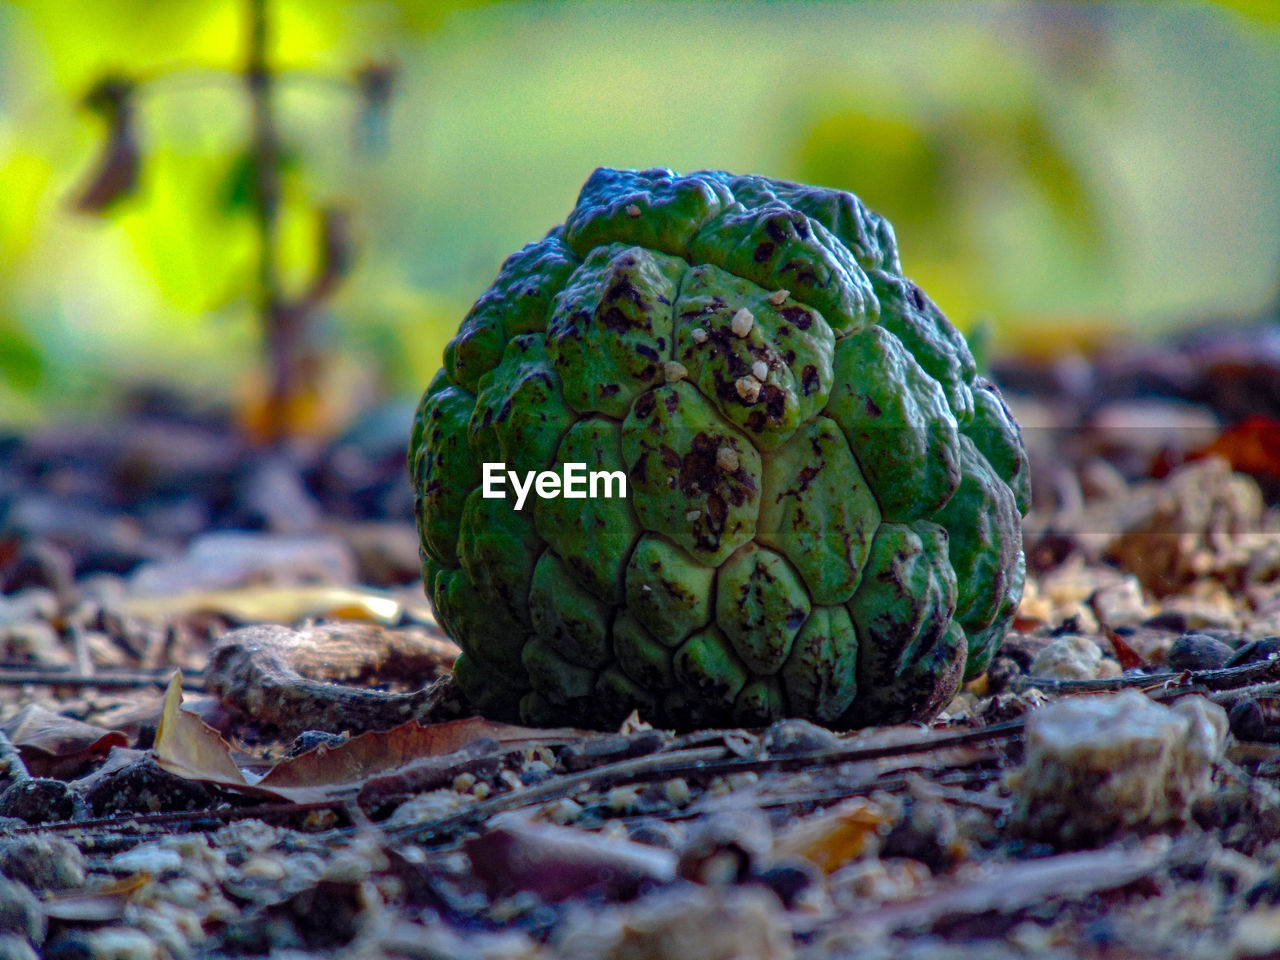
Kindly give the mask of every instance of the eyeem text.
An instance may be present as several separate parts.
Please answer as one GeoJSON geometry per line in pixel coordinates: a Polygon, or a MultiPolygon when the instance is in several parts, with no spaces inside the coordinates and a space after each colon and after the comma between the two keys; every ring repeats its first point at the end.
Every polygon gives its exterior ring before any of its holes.
{"type": "Polygon", "coordinates": [[[531,489],[541,499],[553,499],[559,497],[583,499],[626,497],[626,474],[622,471],[587,471],[585,462],[572,462],[563,464],[563,476],[553,471],[527,471],[522,478],[517,472],[507,470],[505,462],[483,462],[482,467],[482,497],[487,498],[506,498],[505,485],[509,482],[515,494],[515,510],[521,510],[531,489]]]}

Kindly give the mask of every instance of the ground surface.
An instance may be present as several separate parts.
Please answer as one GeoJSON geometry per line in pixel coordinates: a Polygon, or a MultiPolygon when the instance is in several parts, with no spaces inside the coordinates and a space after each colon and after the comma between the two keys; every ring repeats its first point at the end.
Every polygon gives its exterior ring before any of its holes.
{"type": "Polygon", "coordinates": [[[422,599],[402,456],[409,410],[389,407],[366,417],[341,439],[270,454],[247,446],[220,417],[185,411],[171,397],[140,397],[108,425],[54,426],[0,442],[0,910],[0,956],[125,957],[255,956],[668,958],[911,957],[1253,957],[1280,953],[1280,611],[1279,349],[1269,335],[1217,331],[1179,344],[1000,369],[1032,452],[1036,506],[1026,525],[1030,580],[1015,629],[991,671],[957,696],[935,724],[837,734],[802,722],[677,736],[633,721],[616,733],[529,730],[467,719],[447,680],[451,651],[422,599]],[[337,734],[354,716],[373,734],[348,740],[337,734]],[[432,721],[427,728],[395,726],[411,714],[432,721]]]}

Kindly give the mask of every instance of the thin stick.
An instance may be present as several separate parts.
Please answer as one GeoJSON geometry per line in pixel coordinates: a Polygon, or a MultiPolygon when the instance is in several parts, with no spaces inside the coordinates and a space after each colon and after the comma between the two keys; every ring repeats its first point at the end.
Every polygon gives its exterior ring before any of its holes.
{"type": "Polygon", "coordinates": [[[249,807],[208,809],[147,814],[127,814],[111,817],[80,820],[55,821],[10,828],[0,831],[0,836],[46,832],[62,833],[83,830],[107,830],[137,826],[157,826],[206,820],[228,821],[275,815],[289,815],[332,809],[346,805],[344,798],[303,803],[274,803],[249,807]]]}
{"type": "Polygon", "coordinates": [[[414,838],[421,842],[450,835],[455,830],[481,822],[499,813],[568,796],[579,792],[651,777],[666,779],[688,775],[713,776],[744,772],[793,769],[823,764],[869,761],[929,752],[989,741],[1012,739],[1022,734],[1023,722],[1019,719],[977,730],[880,747],[853,747],[784,756],[749,759],[735,758],[727,747],[708,747],[659,753],[603,765],[594,769],[560,776],[534,786],[515,790],[476,804],[464,811],[424,824],[407,825],[388,832],[394,838],[414,838]]]}
{"type": "MultiPolygon", "coordinates": [[[[130,689],[154,685],[165,686],[173,671],[113,671],[89,675],[56,669],[0,668],[0,684],[28,684],[50,686],[95,687],[121,689],[130,689]]],[[[184,674],[183,689],[204,692],[203,683],[199,676],[191,677],[184,674]]]]}
{"type": "Polygon", "coordinates": [[[270,371],[267,426],[275,442],[282,438],[285,407],[294,387],[297,321],[286,307],[281,293],[278,269],[280,187],[279,180],[279,137],[274,108],[273,77],[268,59],[269,31],[268,0],[248,0],[249,42],[244,77],[251,107],[251,153],[253,176],[252,207],[258,239],[256,280],[259,323],[267,342],[270,371]]]}
{"type": "Polygon", "coordinates": [[[1045,693],[1072,693],[1111,692],[1131,688],[1147,690],[1176,683],[1177,687],[1198,686],[1219,690],[1280,678],[1280,659],[1270,659],[1242,665],[1209,670],[1153,673],[1144,675],[1115,677],[1092,680],[1059,680],[1050,678],[1020,677],[1012,685],[1016,692],[1023,692],[1034,687],[1045,693]]]}

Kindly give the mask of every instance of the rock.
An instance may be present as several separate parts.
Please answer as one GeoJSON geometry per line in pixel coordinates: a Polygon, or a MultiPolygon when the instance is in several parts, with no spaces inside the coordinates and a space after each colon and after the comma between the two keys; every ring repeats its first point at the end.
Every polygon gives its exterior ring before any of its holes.
{"type": "Polygon", "coordinates": [[[1280,659],[1280,635],[1273,635],[1249,641],[1236,650],[1224,665],[1233,667],[1270,660],[1280,659]]]}
{"type": "Polygon", "coordinates": [[[1081,680],[1096,679],[1099,675],[1104,653],[1095,641],[1087,637],[1078,635],[1066,635],[1056,639],[1040,651],[1032,663],[1029,672],[1032,677],[1065,680],[1081,680]]]}
{"type": "Polygon", "coordinates": [[[240,525],[252,529],[260,528],[284,535],[301,535],[316,532],[321,520],[321,507],[306,487],[296,467],[284,457],[265,457],[250,469],[243,483],[239,499],[245,514],[240,525]]]}
{"type": "Polygon", "coordinates": [[[47,931],[47,921],[43,907],[32,891],[24,885],[11,879],[0,877],[0,934],[8,934],[21,937],[38,945],[44,942],[47,931]]]}
{"type": "Polygon", "coordinates": [[[65,838],[46,834],[31,834],[13,837],[0,842],[0,874],[21,882],[39,892],[54,892],[77,888],[84,884],[86,875],[85,857],[77,846],[65,838]]]}
{"type": "Polygon", "coordinates": [[[129,762],[115,771],[94,780],[84,796],[94,816],[101,817],[133,812],[144,813],[171,812],[205,809],[212,806],[214,794],[204,784],[177,776],[162,769],[151,756],[147,755],[129,762]]]}
{"type": "Polygon", "coordinates": [[[119,926],[100,929],[89,933],[86,938],[86,943],[89,949],[89,960],[162,960],[163,954],[159,945],[145,932],[134,928],[119,926]]]}
{"type": "Polygon", "coordinates": [[[1222,668],[1235,652],[1230,646],[1215,638],[1202,633],[1188,633],[1179,637],[1174,641],[1167,654],[1166,662],[1171,670],[1204,670],[1222,668]]]}
{"type": "Polygon", "coordinates": [[[1107,560],[1136,575],[1145,587],[1158,597],[1176,593],[1199,577],[1246,569],[1257,551],[1263,548],[1268,538],[1262,529],[1263,498],[1254,479],[1233,472],[1224,459],[1208,458],[1180,466],[1163,481],[1137,486],[1120,532],[1103,552],[1107,560]]]}
{"type": "Polygon", "coordinates": [[[1126,831],[1147,832],[1186,823],[1193,803],[1211,793],[1213,766],[1221,758],[1229,723],[1222,708],[1201,697],[1186,697],[1169,709],[1132,690],[1112,695],[1077,697],[1055,703],[1029,714],[1026,723],[1024,765],[1008,777],[1015,803],[1010,822],[1021,834],[1065,847],[1083,847],[1126,831]]]}
{"type": "Polygon", "coordinates": [[[776,895],[758,886],[711,888],[690,885],[647,897],[631,907],[604,912],[584,908],[571,914],[556,930],[553,941],[555,956],[571,960],[731,960],[790,960],[795,956],[790,925],[776,895]]]}
{"type": "Polygon", "coordinates": [[[252,585],[292,585],[306,583],[341,585],[353,583],[356,578],[356,562],[350,550],[340,539],[323,536],[290,536],[234,531],[220,531],[202,536],[193,541],[187,553],[177,559],[145,564],[130,577],[131,592],[139,596],[172,595],[195,591],[232,589],[252,585]]]}
{"type": "Polygon", "coordinates": [[[840,740],[832,731],[804,719],[791,718],[776,722],[765,731],[762,738],[762,745],[767,756],[787,756],[837,748],[840,744],[840,740]]]}
{"type": "Polygon", "coordinates": [[[1113,628],[1124,625],[1133,625],[1150,617],[1153,611],[1147,604],[1143,595],[1142,587],[1137,578],[1130,575],[1116,583],[1101,587],[1092,595],[1091,600],[1095,614],[1100,621],[1113,628]]]}
{"type": "Polygon", "coordinates": [[[946,870],[955,859],[957,838],[956,824],[950,808],[941,800],[917,788],[907,800],[901,817],[881,842],[880,855],[883,859],[903,857],[923,863],[936,873],[946,870]]]}
{"type": "Polygon", "coordinates": [[[676,871],[678,876],[704,884],[716,885],[742,882],[768,856],[772,835],[767,819],[755,807],[720,811],[694,824],[682,848],[676,871]]]}
{"type": "Polygon", "coordinates": [[[13,934],[0,934],[0,956],[6,960],[40,960],[38,956],[30,942],[23,937],[13,934]]]}
{"type": "Polygon", "coordinates": [[[76,791],[63,780],[33,777],[13,783],[0,794],[0,816],[17,818],[32,824],[74,819],[83,802],[76,791]]]}
{"type": "Polygon", "coordinates": [[[181,855],[175,850],[151,843],[142,845],[115,855],[107,864],[108,870],[122,874],[132,874],[141,873],[156,877],[174,876],[182,870],[183,864],[181,855]]]}

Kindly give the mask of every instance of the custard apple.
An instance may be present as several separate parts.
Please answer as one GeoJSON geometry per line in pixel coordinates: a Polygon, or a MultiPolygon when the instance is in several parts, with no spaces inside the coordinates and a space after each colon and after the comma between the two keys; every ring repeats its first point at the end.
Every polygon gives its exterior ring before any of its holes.
{"type": "Polygon", "coordinates": [[[467,315],[418,407],[409,450],[426,589],[441,626],[460,644],[455,680],[478,712],[532,724],[614,725],[631,712],[664,726],[757,725],[792,715],[843,728],[930,718],[989,663],[1018,605],[1025,577],[1019,518],[1029,504],[1029,471],[1018,427],[994,385],[977,374],[967,343],[928,297],[902,273],[892,227],[849,193],[752,176],[599,169],[589,178],[565,224],[513,254],[467,315]]]}

